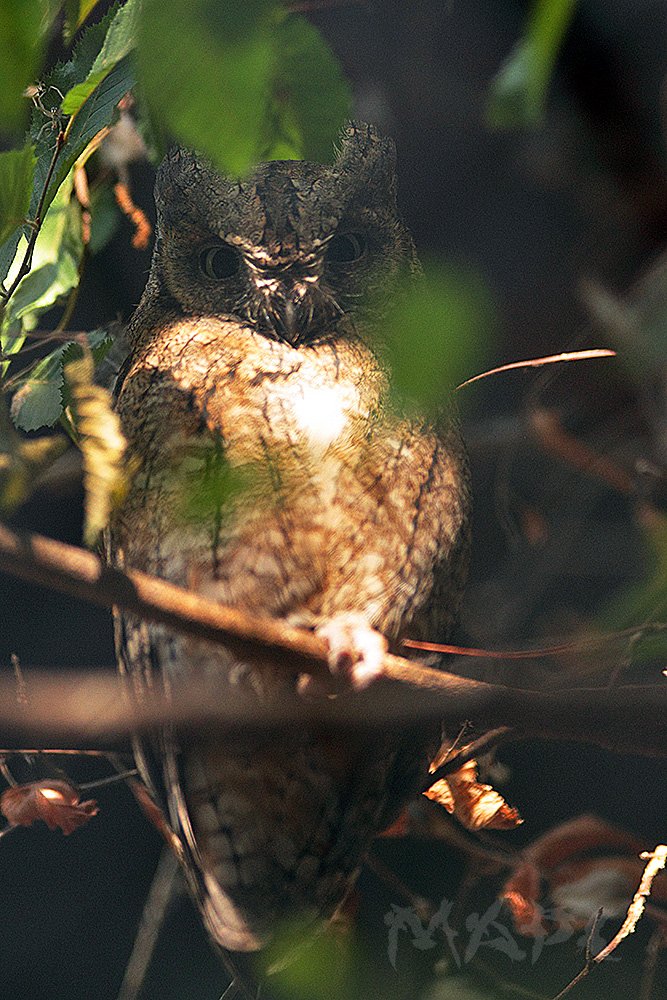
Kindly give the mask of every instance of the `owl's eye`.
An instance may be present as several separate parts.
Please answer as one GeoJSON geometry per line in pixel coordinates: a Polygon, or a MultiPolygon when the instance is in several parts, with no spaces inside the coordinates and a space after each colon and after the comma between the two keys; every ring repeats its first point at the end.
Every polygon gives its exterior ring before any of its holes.
{"type": "Polygon", "coordinates": [[[329,241],[326,252],[326,258],[329,263],[343,264],[354,263],[364,256],[367,248],[367,240],[363,234],[352,232],[335,234],[329,241]]]}
{"type": "Polygon", "coordinates": [[[202,251],[199,256],[199,268],[205,276],[214,280],[223,280],[233,277],[239,270],[241,263],[240,254],[233,248],[224,244],[210,247],[202,251]]]}

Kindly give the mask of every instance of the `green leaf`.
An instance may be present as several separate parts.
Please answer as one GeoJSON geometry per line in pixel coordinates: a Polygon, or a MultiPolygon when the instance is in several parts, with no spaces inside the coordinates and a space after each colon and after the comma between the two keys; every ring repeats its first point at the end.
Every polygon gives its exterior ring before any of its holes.
{"type": "Polygon", "coordinates": [[[24,95],[25,88],[34,80],[40,61],[42,40],[41,23],[43,14],[40,5],[34,1],[17,4],[16,0],[0,0],[0,131],[12,131],[21,125],[28,109],[28,103],[24,95]]]}
{"type": "Polygon", "coordinates": [[[9,238],[4,243],[0,245],[0,281],[4,282],[8,272],[15,258],[18,245],[22,235],[21,229],[16,229],[9,238]]]}
{"type": "Polygon", "coordinates": [[[64,114],[73,115],[77,113],[83,104],[115,66],[134,49],[136,42],[137,0],[129,0],[116,11],[108,27],[101,47],[85,80],[70,88],[64,98],[61,107],[64,114]]]}
{"type": "MultiPolygon", "coordinates": [[[[67,357],[67,353],[73,341],[59,347],[41,360],[21,382],[20,387],[12,399],[11,416],[16,427],[27,432],[55,425],[60,418],[63,407],[63,365],[67,357]]],[[[98,329],[86,334],[88,345],[91,350],[95,366],[99,365],[114,344],[106,329],[98,329]]]]}
{"type": "Polygon", "coordinates": [[[547,89],[562,42],[575,11],[577,0],[535,0],[524,35],[498,73],[492,84],[487,109],[487,121],[494,127],[506,129],[539,124],[543,119],[547,89]]]}
{"type": "Polygon", "coordinates": [[[99,0],[67,0],[66,4],[65,37],[66,41],[70,40],[82,25],[99,2],[99,0]]]}
{"type": "Polygon", "coordinates": [[[44,208],[48,208],[64,180],[89,143],[101,129],[111,124],[119,101],[134,84],[135,78],[130,55],[126,54],[113,65],[113,60],[127,43],[126,28],[136,0],[132,0],[130,13],[121,18],[122,7],[113,7],[101,21],[86,30],[75,48],[73,56],[68,62],[57,66],[44,81],[41,101],[48,115],[36,108],[33,114],[30,135],[37,152],[37,161],[30,213],[34,218],[41,193],[44,188],[54,153],[58,128],[67,126],[65,142],[58,156],[45,199],[44,208]],[[66,95],[81,84],[86,92],[84,101],[76,100],[77,110],[67,119],[61,108],[62,95],[66,95]],[[107,45],[107,34],[115,23],[120,17],[114,44],[107,45]],[[92,89],[85,84],[93,72],[100,70],[100,75],[93,80],[92,89]]]}
{"type": "Polygon", "coordinates": [[[66,94],[61,106],[63,113],[67,115],[72,115],[76,113],[98,85],[109,73],[105,68],[89,74],[85,81],[72,87],[66,94]]]}
{"type": "MultiPolygon", "coordinates": [[[[83,250],[81,231],[81,212],[78,204],[71,196],[73,184],[71,174],[61,188],[46,216],[34,249],[32,269],[21,281],[6,307],[1,330],[0,342],[5,353],[16,353],[23,341],[23,333],[36,327],[40,316],[62,299],[78,284],[79,276],[78,269],[83,250]]],[[[25,237],[21,237],[14,262],[9,271],[8,282],[15,274],[24,255],[27,243],[25,237]]]]}
{"type": "Polygon", "coordinates": [[[28,213],[36,161],[34,150],[31,145],[25,145],[23,149],[0,153],[0,243],[4,243],[18,227],[22,225],[28,213]]]}
{"type": "Polygon", "coordinates": [[[386,360],[391,371],[393,391],[399,399],[425,411],[436,411],[446,400],[453,388],[476,371],[482,363],[494,317],[494,309],[488,290],[478,275],[436,262],[425,262],[423,274],[416,280],[409,280],[399,292],[383,325],[383,346],[386,360]]]}
{"type": "Polygon", "coordinates": [[[270,87],[272,64],[273,3],[268,0],[248,0],[243,5],[220,3],[215,0],[173,0],[166,18],[163,0],[144,0],[140,16],[138,58],[142,83],[154,114],[161,117],[178,140],[207,154],[219,169],[232,174],[244,174],[256,160],[260,149],[270,87]]]}
{"type": "Polygon", "coordinates": [[[174,0],[167,19],[161,0],[146,0],[141,8],[138,53],[140,78],[154,118],[160,119],[180,141],[205,153],[222,172],[233,175],[244,175],[258,160],[284,158],[332,159],[334,142],[350,110],[350,92],[339,65],[316,29],[303,18],[287,14],[275,0],[250,0],[242,5],[221,4],[214,0],[174,0]]]}
{"type": "Polygon", "coordinates": [[[15,425],[18,429],[28,432],[53,425],[59,420],[62,410],[61,388],[63,379],[62,370],[62,359],[65,348],[62,346],[40,361],[34,368],[29,378],[13,396],[11,408],[11,415],[15,425]]]}
{"type": "MultiPolygon", "coordinates": [[[[70,120],[66,141],[59,156],[48,190],[45,205],[49,205],[73,165],[99,131],[112,122],[118,103],[134,83],[134,71],[130,57],[126,56],[102,79],[70,120]]],[[[54,136],[51,131],[49,138],[37,142],[38,160],[35,179],[37,197],[33,196],[32,210],[36,209],[36,202],[45,182],[54,147],[54,136]]]]}
{"type": "Polygon", "coordinates": [[[271,102],[269,112],[269,134],[266,147],[261,153],[261,159],[278,159],[301,158],[325,162],[331,159],[334,142],[351,113],[352,100],[349,85],[337,60],[316,28],[303,17],[282,14],[274,37],[274,71],[271,83],[271,102]]]}
{"type": "Polygon", "coordinates": [[[125,454],[127,445],[117,413],[113,410],[111,394],[105,389],[93,383],[94,363],[91,352],[74,344],[68,353],[76,355],[65,361],[63,370],[65,383],[70,401],[69,413],[73,427],[78,437],[83,459],[84,509],[84,540],[87,545],[93,545],[108,522],[112,508],[126,492],[125,454]]]}

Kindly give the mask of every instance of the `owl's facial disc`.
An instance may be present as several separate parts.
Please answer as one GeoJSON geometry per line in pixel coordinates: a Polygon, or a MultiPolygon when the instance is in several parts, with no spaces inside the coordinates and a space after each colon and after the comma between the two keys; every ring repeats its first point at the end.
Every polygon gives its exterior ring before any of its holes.
{"type": "Polygon", "coordinates": [[[333,165],[296,161],[274,161],[258,165],[252,174],[237,181],[220,176],[211,165],[188,150],[172,150],[160,168],[156,185],[158,236],[146,301],[163,292],[188,315],[235,317],[265,337],[301,347],[362,332],[386,313],[392,289],[412,265],[412,243],[397,214],[393,144],[379,137],[371,126],[356,124],[346,129],[333,165]]]}
{"type": "Polygon", "coordinates": [[[338,301],[334,289],[339,281],[349,277],[352,269],[367,254],[368,242],[363,232],[335,232],[309,252],[294,248],[281,254],[272,247],[256,246],[237,238],[234,244],[219,240],[204,246],[198,253],[198,265],[201,278],[207,286],[226,296],[234,293],[237,299],[236,312],[254,325],[259,333],[295,347],[315,342],[333,331],[344,310],[338,301]]]}

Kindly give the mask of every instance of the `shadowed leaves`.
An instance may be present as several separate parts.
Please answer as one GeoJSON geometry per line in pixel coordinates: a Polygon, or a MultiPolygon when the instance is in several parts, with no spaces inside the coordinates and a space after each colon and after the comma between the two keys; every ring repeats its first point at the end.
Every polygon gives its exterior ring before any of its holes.
{"type": "Polygon", "coordinates": [[[69,357],[64,359],[63,367],[65,391],[69,402],[67,413],[83,457],[84,498],[84,540],[87,545],[93,545],[108,522],[111,509],[123,496],[127,487],[125,464],[126,443],[118,416],[112,408],[111,394],[107,390],[93,383],[94,363],[90,351],[76,344],[69,348],[69,357]]]}

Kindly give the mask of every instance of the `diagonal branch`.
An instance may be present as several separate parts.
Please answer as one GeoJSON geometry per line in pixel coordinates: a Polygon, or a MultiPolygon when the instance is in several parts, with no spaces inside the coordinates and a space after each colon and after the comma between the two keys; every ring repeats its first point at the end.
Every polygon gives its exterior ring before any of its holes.
{"type": "MultiPolygon", "coordinates": [[[[619,751],[657,755],[667,755],[667,685],[586,688],[540,691],[494,685],[434,669],[388,654],[383,665],[386,679],[361,693],[307,701],[287,693],[264,702],[241,688],[223,687],[220,679],[194,678],[167,698],[163,691],[150,690],[136,702],[113,673],[29,673],[27,705],[16,703],[14,676],[0,677],[0,730],[4,746],[61,743],[115,747],[127,742],[129,734],[170,722],[183,727],[270,728],[294,724],[381,727],[434,718],[456,723],[472,718],[478,728],[514,727],[514,739],[531,737],[589,742],[619,751]]],[[[116,606],[174,630],[224,646],[240,655],[263,659],[287,670],[313,673],[326,671],[327,651],[325,643],[312,634],[273,619],[261,619],[205,599],[145,573],[111,569],[92,553],[38,535],[15,532],[0,524],[0,570],[105,607],[116,606]]]]}

